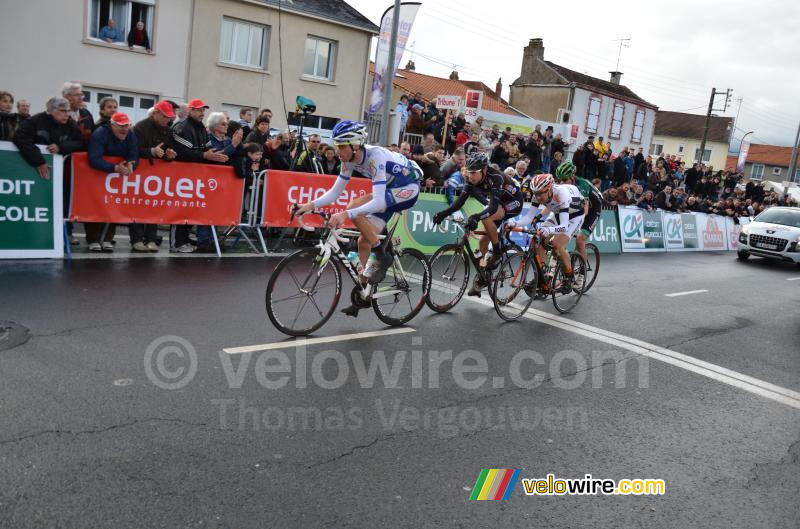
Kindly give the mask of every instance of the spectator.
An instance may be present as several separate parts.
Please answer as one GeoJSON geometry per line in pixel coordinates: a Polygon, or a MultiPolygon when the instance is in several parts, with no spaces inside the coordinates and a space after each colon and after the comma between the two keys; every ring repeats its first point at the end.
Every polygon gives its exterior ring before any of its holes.
{"type": "Polygon", "coordinates": [[[655,206],[660,209],[668,211],[676,211],[676,204],[672,193],[673,191],[671,186],[666,185],[663,190],[658,193],[655,198],[655,206]]]}
{"type": "Polygon", "coordinates": [[[462,147],[468,142],[470,141],[471,133],[470,128],[465,126],[463,129],[459,130],[456,136],[455,145],[456,143],[457,148],[462,147]]]}
{"type": "Polygon", "coordinates": [[[129,33],[127,39],[129,49],[133,50],[134,46],[143,47],[147,53],[151,53],[151,48],[150,41],[142,21],[138,21],[133,29],[129,33]]]}
{"type": "Polygon", "coordinates": [[[484,117],[479,115],[480,116],[477,116],[475,120],[470,126],[471,132],[481,134],[483,130],[484,117]]]}
{"type": "Polygon", "coordinates": [[[31,105],[28,100],[22,99],[17,102],[17,111],[20,121],[21,121],[30,117],[30,111],[31,105]]]}
{"type": "Polygon", "coordinates": [[[409,115],[409,100],[408,96],[404,94],[400,97],[400,101],[396,105],[395,111],[400,117],[400,130],[404,132],[409,115]]]}
{"type": "Polygon", "coordinates": [[[576,150],[573,154],[572,158],[572,162],[576,167],[576,175],[582,177],[584,176],[585,162],[584,146],[585,145],[581,144],[577,146],[576,150]]]}
{"type": "Polygon", "coordinates": [[[553,138],[552,136],[553,130],[553,126],[548,126],[545,130],[544,135],[540,138],[542,138],[542,170],[547,173],[552,173],[551,166],[551,147],[553,138]]]}
{"type": "Polygon", "coordinates": [[[624,150],[620,155],[616,156],[613,162],[613,178],[615,186],[619,186],[626,180],[627,172],[626,153],[624,150]]]}
{"type": "Polygon", "coordinates": [[[424,153],[424,149],[422,145],[415,145],[412,149],[412,155],[411,159],[415,161],[423,171],[423,177],[422,179],[424,186],[428,188],[441,186],[443,182],[440,171],[440,163],[431,156],[424,153]]]}
{"type": "Polygon", "coordinates": [[[455,171],[445,182],[445,194],[448,205],[453,203],[455,195],[461,192],[465,184],[465,181],[461,171],[455,171]]]}
{"type": "Polygon", "coordinates": [[[550,164],[550,172],[554,175],[558,167],[562,162],[563,151],[554,151],[552,157],[550,164]]]}
{"type": "Polygon", "coordinates": [[[291,135],[289,131],[284,131],[276,134],[274,138],[267,143],[267,147],[265,151],[265,156],[268,156],[270,169],[279,170],[289,170],[292,162],[291,150],[292,140],[291,135]]]}
{"type": "MultiPolygon", "coordinates": [[[[187,104],[188,112],[186,119],[175,124],[173,128],[174,144],[178,160],[196,163],[224,163],[228,162],[228,156],[216,148],[211,147],[208,131],[203,124],[205,109],[209,108],[201,99],[193,99],[187,104]]],[[[181,253],[191,253],[196,251],[190,240],[189,235],[190,225],[178,225],[173,227],[171,250],[181,253]]],[[[205,252],[215,251],[213,244],[213,235],[209,226],[198,226],[197,231],[198,241],[197,239],[198,249],[205,252]]]]}
{"type": "Polygon", "coordinates": [[[106,125],[110,122],[111,117],[117,112],[118,106],[117,100],[112,97],[108,96],[103,98],[98,102],[99,112],[99,118],[94,124],[95,129],[101,126],[106,125]]]}
{"type": "Polygon", "coordinates": [[[423,149],[425,154],[432,152],[437,145],[436,141],[435,141],[433,133],[426,133],[423,140],[423,149]]]}
{"type": "Polygon", "coordinates": [[[175,111],[176,117],[172,124],[173,128],[179,123],[187,119],[189,112],[188,104],[184,103],[180,103],[175,111]]]}
{"type": "Polygon", "coordinates": [[[229,122],[227,117],[221,112],[211,112],[206,120],[210,144],[211,148],[223,153],[228,158],[224,163],[228,163],[232,157],[242,156],[242,146],[243,132],[241,128],[235,131],[230,139],[227,135],[229,122]]]}
{"type": "MultiPolygon", "coordinates": [[[[170,121],[175,118],[173,106],[166,100],[161,100],[149,111],[149,117],[137,123],[133,129],[138,144],[139,156],[142,159],[171,161],[176,159],[177,155],[174,146],[173,134],[169,126],[170,121]]],[[[129,227],[130,242],[133,252],[157,252],[159,239],[157,233],[157,224],[130,223],[129,227]]]]}
{"type": "Polygon", "coordinates": [[[324,145],[323,150],[322,168],[324,174],[337,175],[341,172],[341,163],[334,148],[329,145],[324,145]]]}
{"type": "Polygon", "coordinates": [[[322,168],[320,163],[321,153],[320,155],[321,141],[321,135],[314,133],[308,137],[306,144],[306,148],[298,157],[295,166],[295,170],[305,172],[322,173],[322,168]]]}
{"type": "Polygon", "coordinates": [[[634,176],[635,166],[635,161],[633,157],[632,152],[628,150],[623,151],[624,156],[624,160],[626,165],[626,171],[625,182],[630,182],[634,176]]]}
{"type": "Polygon", "coordinates": [[[529,169],[528,169],[530,173],[540,170],[542,170],[543,153],[540,140],[539,132],[534,130],[530,135],[527,143],[526,144],[526,153],[530,160],[529,169]]]}
{"type": "Polygon", "coordinates": [[[636,203],[630,199],[631,189],[631,184],[625,182],[621,186],[617,188],[617,201],[619,205],[626,206],[631,205],[636,203]]]}
{"type": "Polygon", "coordinates": [[[417,134],[421,135],[425,133],[427,128],[436,122],[436,115],[426,121],[422,115],[422,111],[424,107],[420,104],[413,105],[411,113],[408,118],[406,124],[405,132],[409,134],[417,134]]]}
{"type": "Polygon", "coordinates": [[[651,190],[647,190],[644,194],[641,200],[637,204],[637,208],[644,209],[648,211],[652,211],[656,208],[653,199],[653,193],[651,190]]]}
{"type": "MultiPolygon", "coordinates": [[[[131,129],[131,123],[129,117],[121,112],[117,112],[111,118],[110,122],[94,131],[89,142],[88,149],[89,164],[93,168],[106,173],[117,173],[123,176],[130,175],[139,163],[138,142],[135,134],[131,129]],[[115,164],[105,160],[103,156],[120,157],[124,160],[115,164]]],[[[96,223],[84,223],[89,250],[95,252],[113,252],[113,243],[116,225],[112,224],[96,223]]]]}
{"type": "Polygon", "coordinates": [[[19,125],[21,120],[19,114],[12,112],[14,99],[11,93],[4,91],[0,91],[0,141],[11,141],[15,132],[19,125]]]}
{"type": "Polygon", "coordinates": [[[637,153],[634,158],[634,170],[633,174],[637,176],[641,165],[645,162],[645,157],[643,153],[643,147],[639,147],[637,153]]]}
{"type": "Polygon", "coordinates": [[[412,154],[412,150],[411,145],[407,142],[402,142],[400,145],[400,153],[404,156],[409,159],[411,159],[412,154]]]}
{"type": "Polygon", "coordinates": [[[98,36],[102,40],[108,43],[121,42],[123,41],[123,37],[122,33],[116,26],[116,22],[112,19],[108,19],[107,25],[102,28],[101,29],[98,36]]]}
{"type": "Polygon", "coordinates": [[[75,123],[69,119],[69,102],[65,99],[58,97],[53,97],[46,102],[47,111],[35,115],[23,121],[14,133],[13,141],[25,161],[37,169],[40,177],[44,179],[50,179],[48,167],[44,158],[36,145],[45,145],[49,153],[66,155],[81,150],[83,146],[80,131],[75,123]]]}
{"type": "Polygon", "coordinates": [[[463,149],[457,148],[453,153],[449,160],[445,161],[440,167],[440,171],[441,177],[445,180],[449,178],[453,173],[461,170],[464,166],[466,157],[463,149]]]}
{"type": "Polygon", "coordinates": [[[521,183],[523,179],[527,172],[528,166],[528,162],[525,160],[519,160],[515,165],[515,172],[518,183],[521,183]]]}
{"type": "Polygon", "coordinates": [[[601,190],[604,191],[608,189],[614,185],[614,178],[613,173],[616,167],[611,163],[609,161],[609,154],[604,154],[601,158],[596,160],[595,167],[596,176],[601,180],[601,190]]]}
{"type": "Polygon", "coordinates": [[[590,180],[598,177],[597,170],[598,160],[603,158],[602,156],[598,157],[597,151],[594,144],[594,136],[589,136],[587,142],[584,143],[584,170],[585,178],[590,180]]]}
{"type": "Polygon", "coordinates": [[[270,123],[269,119],[264,116],[260,116],[256,119],[255,128],[252,129],[250,133],[246,135],[244,142],[247,143],[255,143],[261,146],[262,150],[265,150],[269,137],[269,127],[270,123]]]}
{"type": "Polygon", "coordinates": [[[425,103],[421,92],[416,92],[412,98],[408,98],[408,111],[410,112],[414,105],[418,104],[422,107],[424,107],[425,103]]]}
{"type": "Polygon", "coordinates": [[[267,168],[266,161],[263,157],[263,149],[261,145],[254,143],[246,143],[242,149],[243,155],[235,159],[233,162],[235,172],[238,177],[244,179],[246,184],[246,194],[244,204],[249,204],[249,200],[250,188],[258,174],[267,168]]]}
{"type": "Polygon", "coordinates": [[[637,171],[635,176],[638,183],[644,187],[648,186],[648,182],[653,169],[652,164],[652,160],[651,156],[646,156],[644,163],[640,165],[637,171]]]}
{"type": "Polygon", "coordinates": [[[618,194],[618,190],[614,187],[609,187],[603,194],[603,205],[607,207],[615,207],[619,205],[618,194]]]}
{"type": "Polygon", "coordinates": [[[611,154],[610,149],[610,144],[604,143],[604,139],[601,135],[594,143],[594,147],[597,154],[597,158],[601,158],[605,154],[611,154]]]}
{"type": "Polygon", "coordinates": [[[84,106],[84,96],[81,84],[68,82],[62,86],[62,95],[70,104],[70,116],[77,124],[81,132],[85,148],[88,144],[90,138],[94,129],[94,121],[90,112],[84,106]]]}
{"type": "Polygon", "coordinates": [[[239,119],[238,123],[243,131],[243,137],[246,139],[252,130],[251,125],[253,121],[253,109],[246,107],[242,107],[239,112],[239,119]]]}
{"type": "MultiPolygon", "coordinates": [[[[551,145],[551,157],[557,152],[561,152],[563,157],[565,150],[565,144],[562,138],[561,133],[556,133],[551,145]]],[[[554,169],[550,172],[554,173],[555,171],[554,169]]]]}
{"type": "Polygon", "coordinates": [[[509,149],[510,151],[509,141],[505,141],[501,142],[498,142],[494,148],[491,155],[490,162],[498,165],[502,169],[506,168],[509,164],[509,149]]]}

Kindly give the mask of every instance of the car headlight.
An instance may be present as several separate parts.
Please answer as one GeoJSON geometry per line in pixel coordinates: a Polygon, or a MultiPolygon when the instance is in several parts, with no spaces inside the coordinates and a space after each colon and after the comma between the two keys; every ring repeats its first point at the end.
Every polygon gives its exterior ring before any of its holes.
{"type": "Polygon", "coordinates": [[[741,229],[741,233],[745,235],[749,235],[749,229],[750,229],[749,225],[744,225],[741,229]]]}

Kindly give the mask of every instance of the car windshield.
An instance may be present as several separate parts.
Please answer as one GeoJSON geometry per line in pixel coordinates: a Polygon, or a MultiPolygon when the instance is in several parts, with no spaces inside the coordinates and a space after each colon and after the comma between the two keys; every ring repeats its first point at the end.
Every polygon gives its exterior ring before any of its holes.
{"type": "Polygon", "coordinates": [[[800,211],[777,208],[770,208],[759,215],[754,219],[755,221],[783,225],[800,228],[800,211]]]}

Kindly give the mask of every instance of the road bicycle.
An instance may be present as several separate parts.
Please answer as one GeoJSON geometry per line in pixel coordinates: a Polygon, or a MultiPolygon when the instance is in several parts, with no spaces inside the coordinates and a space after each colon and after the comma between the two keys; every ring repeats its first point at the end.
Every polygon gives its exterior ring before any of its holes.
{"type": "MultiPolygon", "coordinates": [[[[467,229],[465,220],[452,217],[445,220],[451,222],[460,227],[463,232],[454,243],[446,244],[439,248],[430,259],[432,282],[430,293],[426,301],[431,310],[440,313],[446,312],[453,308],[462,298],[467,288],[470,278],[470,263],[476,271],[478,281],[489,289],[489,296],[493,296],[493,283],[492,279],[493,269],[488,269],[480,264],[481,256],[477,256],[472,249],[470,243],[470,235],[485,235],[486,231],[476,230],[471,232],[467,229]]],[[[501,254],[511,251],[522,252],[522,248],[515,244],[506,236],[501,224],[498,228],[498,234],[500,241],[501,254]]]]}
{"type": "Polygon", "coordinates": [[[583,294],[586,294],[594,284],[600,267],[600,252],[597,246],[593,243],[587,242],[585,246],[587,255],[586,262],[587,268],[586,272],[585,285],[583,289],[583,294]]]}
{"type": "Polygon", "coordinates": [[[576,252],[569,253],[573,269],[574,279],[570,280],[564,276],[563,265],[554,252],[549,240],[541,237],[535,229],[514,227],[513,231],[524,232],[531,236],[527,252],[512,252],[505,254],[495,275],[493,289],[494,293],[493,300],[496,311],[500,317],[507,321],[517,320],[527,311],[534,299],[545,299],[550,296],[556,309],[561,313],[567,313],[576,307],[584,292],[587,270],[586,261],[576,252]],[[541,245],[545,248],[546,254],[543,263],[539,257],[536,249],[541,245]]]}
{"type": "MultiPolygon", "coordinates": [[[[313,333],[328,321],[338,304],[342,291],[341,266],[345,269],[354,284],[349,297],[356,314],[361,309],[372,307],[377,317],[389,326],[403,325],[417,315],[425,304],[430,287],[431,275],[427,259],[419,250],[401,247],[393,235],[397,222],[387,234],[386,228],[380,236],[385,251],[394,258],[383,280],[376,284],[366,282],[346,256],[342,246],[351,244],[351,239],[361,234],[355,230],[329,227],[330,214],[315,211],[307,213],[321,216],[324,221],[321,238],[316,246],[298,250],[282,259],[270,277],[266,290],[266,310],[272,324],[282,332],[292,336],[303,336],[313,333]]],[[[303,230],[315,231],[302,222],[302,218],[298,216],[298,223],[303,230]]]]}

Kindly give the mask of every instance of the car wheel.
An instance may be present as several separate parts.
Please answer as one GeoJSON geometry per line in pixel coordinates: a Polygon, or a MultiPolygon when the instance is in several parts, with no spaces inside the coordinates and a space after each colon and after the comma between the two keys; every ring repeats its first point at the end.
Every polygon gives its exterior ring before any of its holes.
{"type": "Polygon", "coordinates": [[[737,258],[742,261],[747,260],[750,256],[749,252],[748,252],[741,250],[737,251],[737,258]]]}

